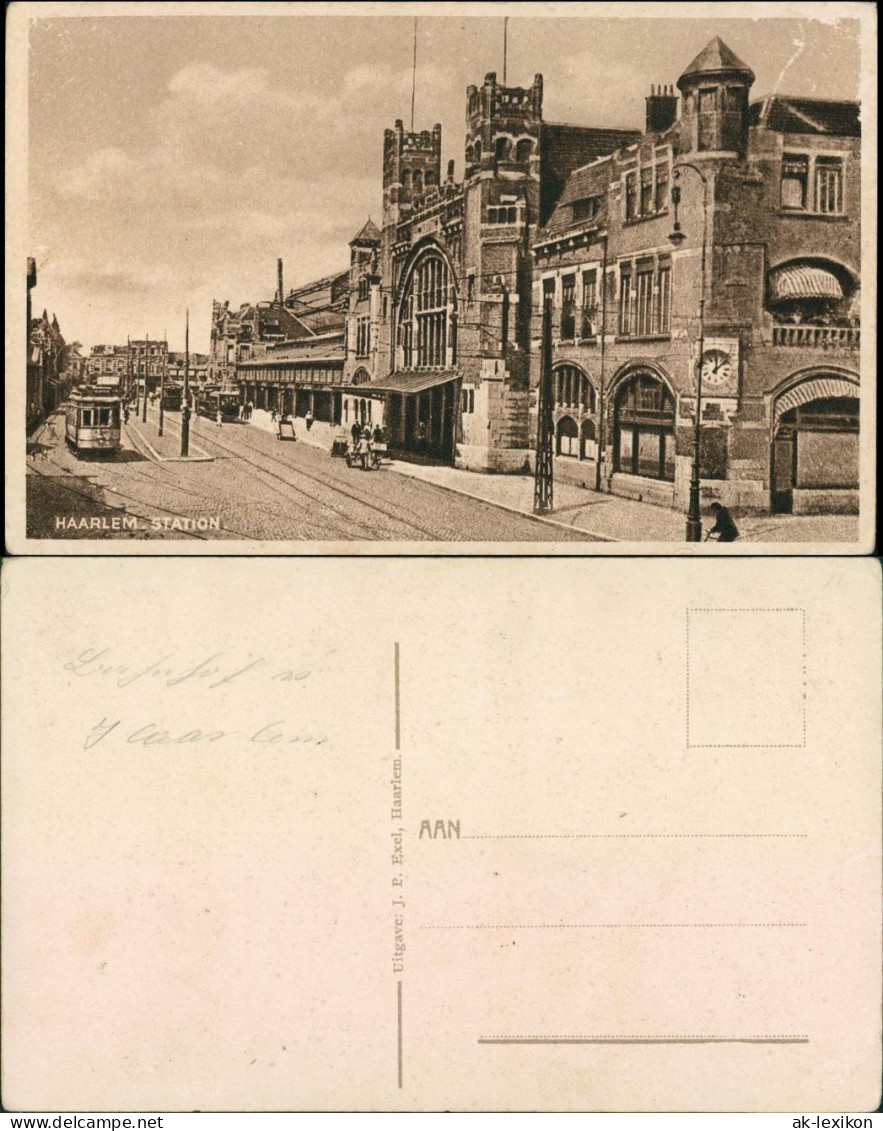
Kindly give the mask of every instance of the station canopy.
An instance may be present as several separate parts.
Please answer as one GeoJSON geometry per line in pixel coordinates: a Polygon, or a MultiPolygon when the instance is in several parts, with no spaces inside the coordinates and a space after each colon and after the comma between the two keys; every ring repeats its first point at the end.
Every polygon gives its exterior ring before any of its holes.
{"type": "Polygon", "coordinates": [[[395,393],[403,395],[413,395],[456,380],[461,376],[457,370],[404,370],[396,371],[376,380],[357,386],[359,396],[370,395],[374,393],[395,393]]]}

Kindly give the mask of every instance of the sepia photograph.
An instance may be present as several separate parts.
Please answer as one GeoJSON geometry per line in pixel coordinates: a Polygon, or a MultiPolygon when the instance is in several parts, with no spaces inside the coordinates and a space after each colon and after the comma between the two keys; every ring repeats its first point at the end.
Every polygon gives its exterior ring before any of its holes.
{"type": "Polygon", "coordinates": [[[874,544],[874,258],[876,183],[876,14],[872,5],[405,5],[15,4],[9,8],[8,85],[10,230],[6,321],[27,331],[7,344],[8,542],[15,552],[329,552],[364,552],[365,545],[461,552],[868,552],[874,544]]]}

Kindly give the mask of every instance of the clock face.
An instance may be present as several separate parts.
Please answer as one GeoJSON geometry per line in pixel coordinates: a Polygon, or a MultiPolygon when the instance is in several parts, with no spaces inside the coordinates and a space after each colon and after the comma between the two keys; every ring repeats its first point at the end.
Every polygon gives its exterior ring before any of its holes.
{"type": "Polygon", "coordinates": [[[730,354],[724,350],[718,349],[709,349],[703,353],[701,372],[703,383],[713,387],[725,385],[730,382],[732,375],[732,363],[730,354]]]}

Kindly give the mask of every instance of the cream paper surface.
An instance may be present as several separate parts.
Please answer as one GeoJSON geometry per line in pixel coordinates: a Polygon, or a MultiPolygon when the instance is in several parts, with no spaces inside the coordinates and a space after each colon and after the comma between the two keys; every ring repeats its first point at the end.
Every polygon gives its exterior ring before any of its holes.
{"type": "Polygon", "coordinates": [[[550,1109],[557,1110],[869,1111],[878,1103],[880,1040],[880,567],[868,561],[214,561],[15,560],[3,570],[3,1094],[8,1110],[550,1109]]]}

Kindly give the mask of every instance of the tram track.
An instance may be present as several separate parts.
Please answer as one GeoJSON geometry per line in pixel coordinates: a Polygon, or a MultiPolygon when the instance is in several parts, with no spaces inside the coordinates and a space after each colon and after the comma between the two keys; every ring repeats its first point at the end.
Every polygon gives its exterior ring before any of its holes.
{"type": "MultiPolygon", "coordinates": [[[[59,489],[94,505],[96,501],[95,496],[86,491],[76,489],[64,480],[80,480],[79,476],[59,462],[51,453],[40,456],[60,474],[50,475],[44,472],[32,461],[30,465],[30,472],[43,479],[52,479],[59,489]]],[[[149,502],[105,484],[96,484],[95,489],[109,495],[113,495],[140,508],[162,513],[173,518],[183,519],[189,517],[178,511],[149,502]]],[[[66,441],[59,437],[53,426],[55,421],[50,417],[33,436],[35,441],[45,430],[56,443],[56,448],[66,441]]],[[[197,532],[184,529],[176,532],[194,540],[207,541],[209,536],[197,532]]],[[[117,507],[107,506],[112,510],[119,510],[124,514],[143,519],[144,515],[134,514],[124,506],[117,507]]],[[[150,477],[133,468],[129,474],[135,475],[142,474],[145,483],[150,482],[150,477]]],[[[123,531],[130,537],[138,537],[138,532],[123,531]]],[[[115,464],[116,468],[127,467],[123,464],[115,464]]],[[[234,530],[246,539],[246,534],[234,530]]],[[[188,494],[193,494],[196,498],[196,493],[187,491],[188,494]]],[[[187,490],[177,487],[178,490],[187,490]]]]}
{"type": "MultiPolygon", "coordinates": [[[[417,531],[426,539],[437,540],[437,534],[419,523],[360,495],[347,490],[329,478],[322,478],[266,453],[259,453],[261,458],[286,469],[294,475],[306,479],[359,505],[382,515],[387,519],[417,531]]],[[[375,541],[378,537],[374,528],[363,522],[350,516],[332,504],[266,467],[262,468],[252,459],[247,458],[240,450],[226,446],[214,437],[208,437],[200,432],[200,440],[214,445],[229,455],[241,460],[264,475],[270,476],[322,506],[332,510],[344,519],[349,530],[354,524],[367,531],[370,538],[375,541]]]]}
{"type": "MultiPolygon", "coordinates": [[[[286,491],[274,483],[264,480],[264,484],[284,499],[290,507],[293,503],[299,511],[298,521],[312,531],[318,539],[328,540],[328,529],[310,516],[309,511],[291,495],[293,490],[337,514],[341,521],[340,537],[345,537],[354,525],[359,525],[370,535],[373,530],[366,524],[360,523],[326,501],[311,495],[253,461],[245,459],[261,476],[278,479],[290,489],[286,491]]],[[[131,464],[119,463],[113,467],[132,479],[140,480],[148,491],[155,488],[157,478],[163,479],[165,487],[210,506],[205,491],[182,485],[180,477],[186,464],[176,464],[174,472],[150,459],[143,451],[130,431],[129,438],[135,450],[144,456],[150,472],[131,464]]],[[[63,480],[75,480],[79,478],[73,471],[61,464],[50,451],[40,456],[59,474],[49,475],[32,462],[31,472],[44,479],[52,478],[61,490],[86,502],[95,504],[95,496],[86,491],[79,490],[63,480]]],[[[96,484],[95,489],[134,505],[141,509],[187,521],[191,517],[182,510],[159,505],[106,484],[96,484]]],[[[53,426],[55,422],[51,417],[33,436],[35,443],[44,433],[49,435],[57,448],[64,442],[53,426]]],[[[254,534],[239,530],[225,523],[224,532],[251,541],[258,540],[254,534]]],[[[272,518],[278,514],[277,509],[252,501],[247,504],[272,518]]],[[[212,535],[183,529],[176,533],[202,541],[211,540],[212,535]]],[[[211,440],[233,458],[243,458],[240,452],[211,440]]],[[[133,513],[124,506],[117,508],[126,514],[133,513]]],[[[132,517],[145,518],[142,513],[132,517]]],[[[130,533],[129,537],[137,537],[137,533],[130,533]]]]}
{"type": "MultiPolygon", "coordinates": [[[[50,475],[35,467],[31,467],[31,473],[42,479],[51,479],[60,490],[94,505],[96,500],[93,494],[80,490],[63,481],[63,477],[76,480],[78,477],[49,457],[45,457],[49,463],[59,471],[62,475],[50,475]]],[[[149,505],[141,500],[111,487],[102,486],[97,489],[143,508],[149,505]]],[[[177,512],[160,506],[150,504],[154,511],[162,512],[174,518],[186,517],[177,512]]],[[[126,515],[130,515],[135,518],[142,518],[146,516],[134,514],[124,506],[115,507],[108,505],[108,510],[117,510],[126,515]]],[[[185,530],[178,531],[183,535],[198,540],[206,540],[206,538],[197,532],[185,530]]],[[[138,532],[122,531],[130,537],[138,537],[138,532]]]]}
{"type": "MultiPolygon", "coordinates": [[[[354,521],[342,511],[316,496],[309,495],[301,489],[287,483],[283,478],[247,459],[238,451],[220,443],[212,437],[199,433],[198,437],[201,443],[210,442],[230,456],[250,464],[259,474],[279,479],[289,487],[289,491],[285,491],[273,482],[263,482],[264,485],[284,499],[289,506],[294,505],[299,510],[298,521],[316,532],[317,540],[328,540],[328,527],[320,525],[310,514],[306,507],[291,495],[291,489],[314,502],[318,502],[324,509],[334,511],[342,520],[344,525],[338,536],[345,538],[354,521]]],[[[175,478],[187,464],[177,463],[174,475],[159,465],[163,473],[169,476],[169,484],[179,490],[186,490],[180,486],[175,478]]],[[[274,517],[278,516],[278,511],[264,504],[250,502],[248,506],[258,508],[264,513],[274,517]]],[[[370,534],[371,528],[356,521],[355,525],[361,525],[370,534]]],[[[194,491],[190,493],[197,497],[204,498],[204,494],[194,491]]],[[[250,540],[261,540],[255,536],[242,534],[250,540]]],[[[274,462],[273,457],[267,456],[264,457],[274,462]]]]}

